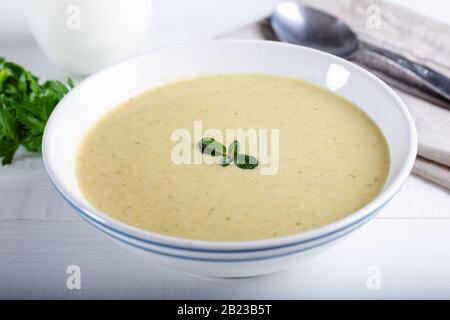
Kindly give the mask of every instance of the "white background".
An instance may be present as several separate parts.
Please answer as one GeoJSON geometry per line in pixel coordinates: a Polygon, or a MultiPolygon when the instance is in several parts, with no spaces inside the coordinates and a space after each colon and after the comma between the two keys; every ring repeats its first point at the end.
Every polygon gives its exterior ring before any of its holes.
{"type": "MultiPolygon", "coordinates": [[[[0,168],[0,298],[60,297],[67,298],[229,298],[237,299],[280,298],[450,298],[450,193],[414,176],[410,177],[404,187],[380,215],[327,252],[283,272],[263,277],[231,280],[223,279],[207,279],[185,274],[148,263],[117,245],[78,217],[53,189],[48,180],[40,158],[35,156],[23,156],[11,166],[0,168]],[[81,290],[67,290],[65,268],[73,264],[81,267],[81,290]],[[368,289],[367,282],[370,278],[371,266],[380,272],[381,286],[379,290],[368,289]]],[[[168,44],[209,38],[235,29],[255,21],[269,13],[276,0],[156,0],[154,25],[146,47],[152,48],[168,44]]],[[[3,2],[0,14],[0,55],[24,65],[43,78],[64,78],[64,74],[51,65],[36,46],[27,25],[27,0],[3,2]]],[[[450,2],[445,0],[390,0],[450,24],[450,2]]]]}

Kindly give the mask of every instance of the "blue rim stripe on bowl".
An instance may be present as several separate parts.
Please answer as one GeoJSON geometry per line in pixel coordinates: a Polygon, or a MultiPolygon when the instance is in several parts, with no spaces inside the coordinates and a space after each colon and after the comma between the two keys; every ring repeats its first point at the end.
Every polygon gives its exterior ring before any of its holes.
{"type": "MultiPolygon", "coordinates": [[[[265,248],[247,249],[223,250],[216,250],[189,248],[180,247],[156,242],[140,238],[116,229],[92,218],[76,206],[59,191],[52,181],[53,185],[57,191],[71,206],[78,214],[90,223],[94,225],[98,224],[102,227],[128,238],[153,245],[173,249],[194,252],[217,253],[246,253],[266,251],[285,248],[298,245],[303,244],[324,238],[346,230],[352,230],[353,226],[357,225],[365,220],[368,220],[371,216],[376,215],[379,210],[389,203],[392,197],[380,206],[362,218],[340,229],[334,231],[314,238],[285,245],[265,248]]],[[[228,261],[236,261],[234,260],[225,260],[228,261]]],[[[161,253],[157,251],[154,253],[161,253]]],[[[107,233],[107,234],[112,236],[111,234],[107,233]]],[[[180,256],[175,256],[176,257],[182,257],[180,256]]],[[[191,259],[186,257],[184,258],[191,259]]]]}
{"type": "MultiPolygon", "coordinates": [[[[105,233],[109,236],[116,240],[131,246],[135,248],[150,252],[156,254],[162,255],[168,257],[181,259],[186,260],[207,262],[216,263],[224,263],[249,262],[256,261],[267,260],[284,257],[296,254],[319,247],[338,239],[348,234],[358,227],[352,228],[347,228],[348,230],[341,234],[331,238],[326,241],[304,248],[290,252],[286,253],[278,254],[272,256],[264,257],[245,258],[235,259],[199,258],[197,257],[189,257],[163,252],[145,247],[139,245],[125,240],[114,235],[106,232],[100,227],[92,220],[88,219],[87,221],[93,226],[99,230],[105,233]]],[[[361,226],[368,222],[371,215],[376,213],[376,211],[366,217],[365,221],[361,221],[361,226]]],[[[75,207],[74,208],[78,213],[83,214],[83,213],[75,207]]]]}

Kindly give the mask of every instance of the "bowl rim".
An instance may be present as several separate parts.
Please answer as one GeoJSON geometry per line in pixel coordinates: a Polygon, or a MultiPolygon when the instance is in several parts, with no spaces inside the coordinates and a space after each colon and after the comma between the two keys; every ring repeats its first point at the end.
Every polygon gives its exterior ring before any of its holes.
{"type": "Polygon", "coordinates": [[[215,40],[199,41],[160,48],[142,53],[129,59],[121,61],[93,74],[82,81],[65,96],[54,109],[45,128],[42,144],[42,152],[44,164],[50,179],[57,190],[63,197],[67,201],[79,211],[85,219],[90,219],[112,231],[135,240],[168,248],[190,251],[203,252],[223,252],[230,253],[262,251],[276,249],[306,243],[324,238],[348,228],[363,220],[388,202],[401,187],[411,172],[417,153],[417,135],[413,119],[404,103],[394,90],[380,79],[360,66],[341,58],[312,48],[275,41],[238,39],[240,40],[215,40]],[[396,177],[377,197],[360,209],[336,221],[308,231],[280,237],[245,241],[214,241],[190,239],[160,234],[129,225],[113,218],[95,209],[86,206],[67,188],[60,181],[57,169],[51,165],[51,158],[47,144],[49,136],[53,134],[54,123],[68,101],[88,84],[94,81],[102,74],[110,72],[116,68],[145,58],[149,55],[166,50],[178,50],[195,46],[208,46],[211,45],[245,45],[282,47],[292,50],[306,51],[341,64],[353,71],[358,72],[370,79],[389,95],[393,98],[395,107],[401,112],[407,126],[409,142],[407,158],[396,177]]]}

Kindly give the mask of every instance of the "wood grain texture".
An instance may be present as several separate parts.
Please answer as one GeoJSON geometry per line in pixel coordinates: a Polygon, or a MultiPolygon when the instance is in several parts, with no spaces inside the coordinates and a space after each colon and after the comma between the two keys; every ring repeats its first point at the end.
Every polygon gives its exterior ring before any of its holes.
{"type": "Polygon", "coordinates": [[[60,195],[56,191],[47,175],[42,159],[36,156],[29,156],[19,155],[18,159],[11,166],[0,167],[0,221],[23,220],[49,220],[54,221],[81,220],[60,195]]]}
{"type": "Polygon", "coordinates": [[[450,297],[450,264],[449,237],[450,219],[444,219],[438,222],[426,219],[392,220],[375,219],[328,251],[285,271],[267,276],[234,280],[203,278],[167,269],[151,263],[143,256],[131,253],[106,237],[84,221],[40,221],[0,222],[0,299],[23,298],[52,298],[75,299],[85,298],[164,299],[170,298],[183,299],[227,299],[326,298],[420,298],[450,297]],[[81,290],[67,290],[66,285],[66,268],[70,265],[78,265],[81,269],[81,290]],[[381,290],[369,290],[366,285],[369,268],[374,265],[380,269],[381,290]]]}

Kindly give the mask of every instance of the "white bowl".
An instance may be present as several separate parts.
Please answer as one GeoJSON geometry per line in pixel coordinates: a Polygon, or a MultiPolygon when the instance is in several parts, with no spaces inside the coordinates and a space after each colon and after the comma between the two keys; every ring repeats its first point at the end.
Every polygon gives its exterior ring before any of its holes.
{"type": "Polygon", "coordinates": [[[45,130],[43,145],[43,156],[49,176],[59,192],[77,211],[84,218],[99,229],[129,248],[140,252],[152,260],[182,270],[203,275],[226,277],[238,277],[260,275],[280,270],[305,259],[309,254],[321,251],[328,246],[335,244],[335,240],[366,223],[394,196],[410,173],[417,152],[417,139],[413,121],[406,107],[397,95],[383,82],[367,71],[343,59],[315,50],[299,46],[267,41],[232,40],[228,41],[211,41],[178,46],[156,50],[117,64],[91,76],[74,88],[58,105],[52,114],[45,130]],[[338,221],[310,231],[289,236],[263,240],[235,242],[221,242],[190,240],[153,233],[130,226],[114,219],[92,207],[81,194],[75,175],[75,155],[81,139],[85,133],[100,117],[123,101],[153,86],[182,77],[190,77],[198,75],[232,73],[256,73],[273,74],[301,78],[334,91],[362,108],[379,126],[386,138],[389,147],[391,164],[387,181],[381,193],[371,202],[356,212],[338,221]]]}

